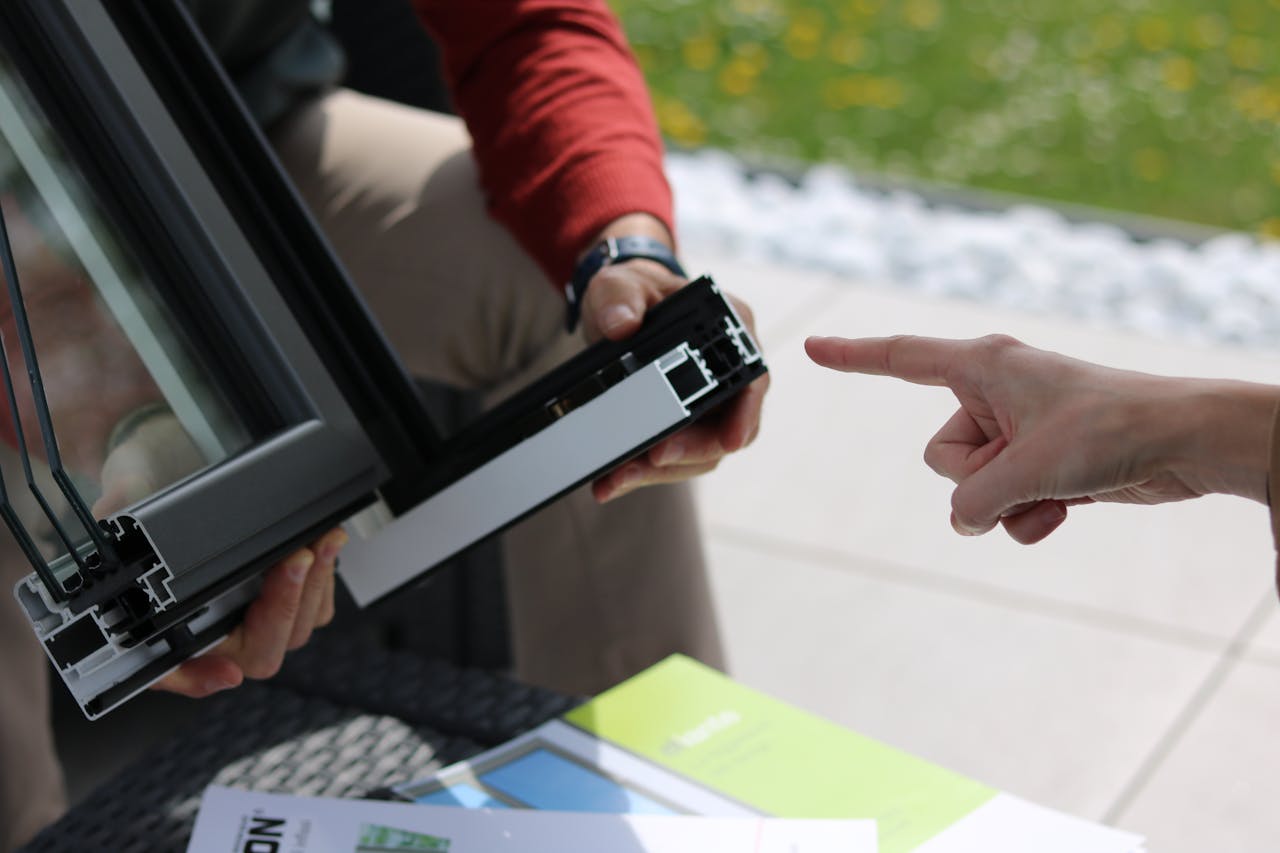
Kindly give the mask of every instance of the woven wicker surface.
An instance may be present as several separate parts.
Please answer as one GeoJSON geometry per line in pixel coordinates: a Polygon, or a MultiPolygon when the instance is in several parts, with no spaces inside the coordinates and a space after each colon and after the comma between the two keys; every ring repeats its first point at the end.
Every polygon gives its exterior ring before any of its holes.
{"type": "Polygon", "coordinates": [[[210,700],[202,716],[175,738],[143,757],[24,847],[22,853],[69,853],[89,850],[116,853],[155,853],[185,850],[203,788],[210,784],[309,795],[359,797],[379,787],[413,779],[507,739],[569,709],[574,701],[545,690],[529,688],[493,674],[462,670],[402,654],[346,645],[340,641],[320,642],[293,657],[277,679],[266,685],[249,685],[210,700]]]}
{"type": "Polygon", "coordinates": [[[577,701],[552,691],[531,687],[486,671],[455,668],[445,663],[346,642],[340,636],[314,643],[290,657],[275,682],[304,694],[421,724],[425,724],[450,734],[467,736],[483,744],[494,745],[565,712],[577,701]]]}

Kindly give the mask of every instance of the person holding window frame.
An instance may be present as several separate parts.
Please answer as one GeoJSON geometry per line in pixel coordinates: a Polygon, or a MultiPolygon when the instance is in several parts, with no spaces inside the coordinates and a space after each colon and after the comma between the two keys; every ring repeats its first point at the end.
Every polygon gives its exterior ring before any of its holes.
{"type": "MultiPolygon", "coordinates": [[[[342,52],[312,16],[310,0],[184,0],[406,366],[414,375],[481,392],[493,403],[601,337],[620,340],[637,331],[645,310],[687,282],[675,257],[672,203],[647,90],[617,21],[603,0],[416,0],[414,10],[440,46],[446,78],[461,121],[340,89],[342,52]],[[610,237],[640,248],[610,259],[599,248],[610,237]],[[574,307],[567,331],[564,285],[573,281],[574,307]]],[[[574,694],[595,692],[678,650],[715,665],[723,664],[688,481],[755,439],[768,375],[749,386],[720,416],[696,424],[508,531],[503,543],[516,676],[574,694]]],[[[125,500],[167,461],[182,457],[183,434],[164,407],[151,402],[123,413],[104,467],[104,501],[125,500]]],[[[296,610],[311,592],[298,592],[288,628],[232,638],[251,659],[268,649],[274,659],[332,615],[332,558],[342,540],[337,532],[273,570],[266,594],[245,622],[263,628],[280,622],[267,607],[290,599],[272,591],[298,575],[321,579],[320,605],[300,620],[296,610]]],[[[29,835],[60,806],[51,745],[36,736],[16,769],[6,753],[4,773],[22,783],[0,786],[0,813],[22,815],[21,799],[40,798],[43,811],[11,834],[10,841],[29,835]]],[[[165,687],[202,697],[273,668],[244,668],[191,660],[165,687]]],[[[41,661],[10,673],[31,683],[32,707],[15,710],[0,702],[0,726],[25,733],[39,727],[47,689],[41,661]]]]}

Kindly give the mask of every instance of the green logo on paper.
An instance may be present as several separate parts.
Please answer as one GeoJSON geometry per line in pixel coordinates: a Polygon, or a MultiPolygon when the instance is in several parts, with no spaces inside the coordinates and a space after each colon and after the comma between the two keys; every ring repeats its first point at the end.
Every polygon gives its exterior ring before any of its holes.
{"type": "Polygon", "coordinates": [[[443,853],[450,849],[450,839],[389,827],[370,824],[361,824],[359,840],[352,853],[401,853],[401,851],[433,851],[443,853]]]}

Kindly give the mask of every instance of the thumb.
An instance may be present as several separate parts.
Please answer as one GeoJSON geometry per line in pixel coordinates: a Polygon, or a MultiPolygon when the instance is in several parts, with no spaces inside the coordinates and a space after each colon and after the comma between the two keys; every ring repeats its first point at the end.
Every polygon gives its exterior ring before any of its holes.
{"type": "Polygon", "coordinates": [[[637,300],[625,300],[602,305],[596,314],[596,326],[600,331],[602,336],[614,340],[620,340],[628,337],[638,329],[643,313],[643,305],[637,300]]]}
{"type": "Polygon", "coordinates": [[[1010,444],[990,461],[959,483],[952,495],[952,525],[962,535],[981,535],[993,529],[1010,510],[1030,504],[1050,495],[1044,494],[1033,466],[1026,464],[1025,458],[1019,461],[1016,446],[1010,444]]]}
{"type": "Polygon", "coordinates": [[[647,307],[646,292],[641,283],[628,274],[629,270],[615,268],[598,275],[588,288],[584,313],[584,326],[589,341],[604,338],[619,340],[630,336],[639,328],[647,307]]]}

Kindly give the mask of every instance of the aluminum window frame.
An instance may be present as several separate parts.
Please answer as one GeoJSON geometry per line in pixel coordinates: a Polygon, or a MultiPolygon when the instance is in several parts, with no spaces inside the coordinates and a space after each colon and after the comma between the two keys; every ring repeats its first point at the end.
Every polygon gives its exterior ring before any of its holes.
{"type": "MultiPolygon", "coordinates": [[[[164,243],[186,275],[160,277],[180,326],[206,355],[222,347],[228,363],[214,378],[258,437],[245,449],[155,493],[111,518],[138,522],[175,575],[173,588],[178,600],[247,576],[287,550],[370,502],[389,477],[389,453],[410,470],[423,463],[437,439],[408,379],[362,306],[350,307],[358,297],[186,15],[177,3],[139,1],[106,4],[85,0],[17,0],[0,8],[4,47],[102,200],[128,201],[127,209],[156,231],[152,254],[164,243]],[[247,151],[229,150],[228,138],[197,134],[200,151],[152,81],[186,76],[206,91],[210,102],[191,104],[206,122],[220,122],[257,143],[247,151]],[[327,328],[293,310],[310,300],[335,322],[338,311],[349,335],[321,352],[327,328]],[[312,238],[288,253],[263,235],[282,226],[312,238]],[[347,395],[362,396],[350,380],[340,388],[333,365],[344,360],[366,387],[357,412],[347,395]],[[277,176],[256,198],[244,198],[245,179],[258,171],[277,176]],[[348,304],[330,304],[309,277],[316,268],[348,304]],[[187,54],[184,69],[154,48],[168,39],[187,54]],[[242,176],[210,171],[215,168],[247,158],[242,176]],[[294,280],[294,299],[288,300],[281,272],[294,280]],[[117,21],[135,26],[127,38],[117,21]]],[[[88,609],[109,593],[99,584],[99,593],[77,596],[72,609],[88,609]]],[[[139,255],[149,254],[136,233],[123,235],[139,255]]]]}

